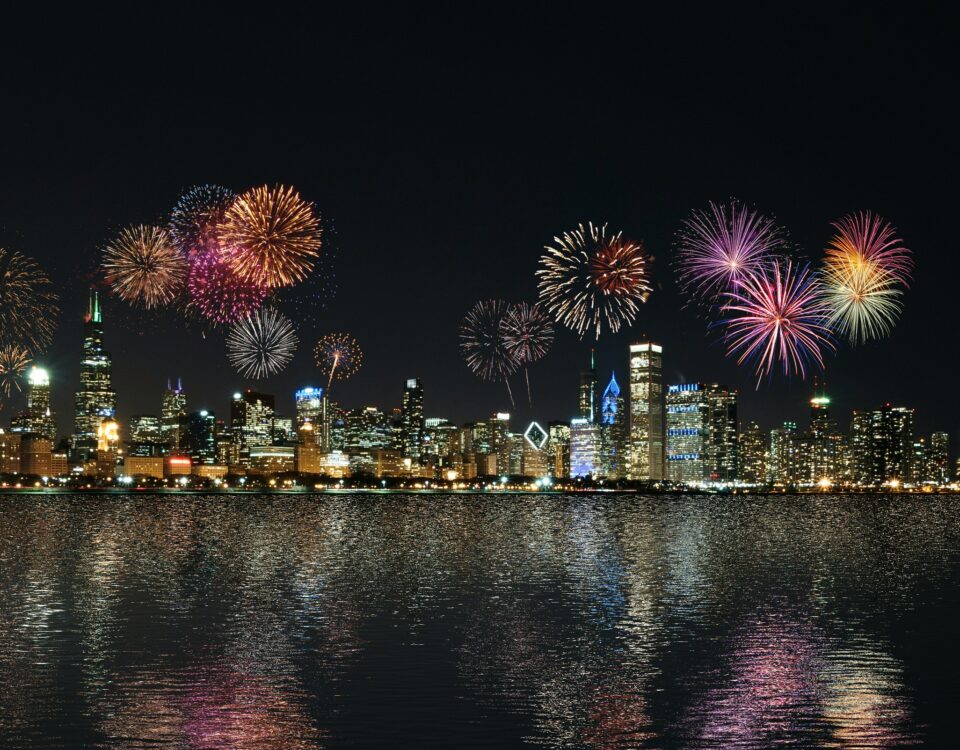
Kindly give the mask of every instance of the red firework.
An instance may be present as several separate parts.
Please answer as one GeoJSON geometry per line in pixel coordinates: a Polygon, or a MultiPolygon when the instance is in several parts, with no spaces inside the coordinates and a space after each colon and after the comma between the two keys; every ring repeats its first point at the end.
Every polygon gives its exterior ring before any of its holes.
{"type": "Polygon", "coordinates": [[[197,257],[191,265],[187,283],[189,294],[189,304],[200,312],[206,319],[215,324],[232,324],[243,320],[263,305],[268,293],[267,288],[254,282],[240,279],[217,253],[207,253],[197,257]]]}

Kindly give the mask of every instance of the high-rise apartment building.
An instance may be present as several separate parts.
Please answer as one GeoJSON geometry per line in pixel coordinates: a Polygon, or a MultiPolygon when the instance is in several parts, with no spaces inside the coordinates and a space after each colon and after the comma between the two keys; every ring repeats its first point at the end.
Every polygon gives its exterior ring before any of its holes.
{"type": "Polygon", "coordinates": [[[80,370],[80,386],[76,394],[74,428],[71,444],[75,460],[87,461],[95,457],[97,446],[97,434],[100,424],[106,419],[114,418],[116,411],[116,394],[112,385],[112,360],[103,343],[103,321],[99,293],[91,289],[87,313],[84,320],[83,352],[80,370]]]}
{"type": "Polygon", "coordinates": [[[912,478],[913,409],[886,404],[878,410],[873,411],[870,416],[870,431],[871,437],[869,466],[870,470],[869,483],[874,486],[907,482],[912,478]]]}
{"type": "Polygon", "coordinates": [[[945,432],[934,432],[930,436],[926,470],[924,480],[932,484],[941,485],[949,483],[951,479],[951,468],[949,450],[949,434],[945,432]]]}
{"type": "Polygon", "coordinates": [[[731,482],[738,478],[739,470],[739,456],[737,392],[719,384],[708,384],[705,388],[708,411],[706,453],[706,478],[712,481],[731,482]]]}
{"type": "Polygon", "coordinates": [[[630,398],[628,460],[627,477],[634,480],[663,480],[665,472],[665,398],[662,371],[662,346],[649,342],[632,343],[629,348],[630,398]]]}
{"type": "Polygon", "coordinates": [[[799,439],[796,422],[784,422],[782,427],[771,430],[770,435],[770,445],[768,457],[768,478],[771,483],[784,486],[795,484],[798,480],[799,439]]]}

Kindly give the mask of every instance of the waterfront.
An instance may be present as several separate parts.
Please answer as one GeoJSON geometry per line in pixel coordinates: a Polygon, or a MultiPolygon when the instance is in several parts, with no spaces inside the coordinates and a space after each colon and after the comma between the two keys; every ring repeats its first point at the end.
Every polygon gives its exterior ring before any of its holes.
{"type": "Polygon", "coordinates": [[[941,746],[951,739],[958,655],[953,634],[958,608],[960,507],[951,496],[862,496],[420,495],[30,495],[0,495],[0,746],[17,748],[612,747],[850,747],[941,746]]]}

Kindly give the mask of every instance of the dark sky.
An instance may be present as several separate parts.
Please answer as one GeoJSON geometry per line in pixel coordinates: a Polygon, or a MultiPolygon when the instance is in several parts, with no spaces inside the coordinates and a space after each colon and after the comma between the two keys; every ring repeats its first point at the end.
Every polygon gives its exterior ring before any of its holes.
{"type": "MultiPolygon", "coordinates": [[[[63,311],[55,346],[44,361],[51,368],[61,431],[71,429],[87,274],[95,267],[99,246],[121,226],[160,220],[185,187],[214,182],[239,190],[266,182],[295,184],[336,226],[338,295],[317,326],[302,327],[300,352],[285,373],[259,384],[289,414],[295,387],[319,381],[309,357],[314,340],[327,331],[350,330],[365,347],[364,368],[334,394],[345,405],[398,405],[404,378],[418,375],[425,384],[427,414],[465,421],[508,407],[504,388],[475,380],[457,356],[457,326],[477,298],[534,299],[536,263],[543,244],[582,221],[606,222],[647,243],[656,260],[656,291],[631,331],[600,339],[597,356],[604,379],[614,367],[624,382],[627,343],[645,334],[663,343],[668,380],[719,380],[741,389],[741,416],[769,426],[785,418],[803,419],[812,383],[778,381],[755,390],[751,372],[731,365],[695,314],[683,308],[669,264],[673,234],[690,210],[733,195],[776,217],[814,260],[830,236],[829,222],[851,210],[870,208],[892,220],[915,255],[917,270],[901,322],[890,338],[854,349],[844,345],[827,364],[826,380],[842,423],[852,409],[891,401],[917,407],[919,428],[959,431],[960,404],[953,394],[956,249],[955,44],[948,18],[863,11],[787,15],[681,12],[671,17],[582,13],[550,5],[497,11],[486,5],[444,12],[358,7],[356,15],[306,15],[282,5],[283,17],[170,15],[74,19],[7,29],[0,72],[0,245],[33,254],[62,287],[63,311]]],[[[221,337],[203,338],[174,322],[146,326],[120,301],[107,301],[105,316],[121,416],[157,410],[166,376],[182,376],[193,406],[225,414],[230,392],[247,384],[230,371],[221,337]]],[[[535,409],[518,408],[519,420],[569,418],[575,409],[578,372],[591,347],[563,329],[550,356],[532,370],[535,409]]]]}

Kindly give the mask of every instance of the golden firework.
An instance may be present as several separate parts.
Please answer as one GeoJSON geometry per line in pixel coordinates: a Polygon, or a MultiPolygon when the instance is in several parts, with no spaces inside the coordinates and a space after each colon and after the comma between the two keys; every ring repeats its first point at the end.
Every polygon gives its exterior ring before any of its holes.
{"type": "Polygon", "coordinates": [[[187,269],[187,262],[174,245],[166,230],[156,227],[139,225],[125,229],[104,248],[102,266],[113,289],[122,300],[149,309],[167,305],[175,299],[184,285],[187,269]]]}

